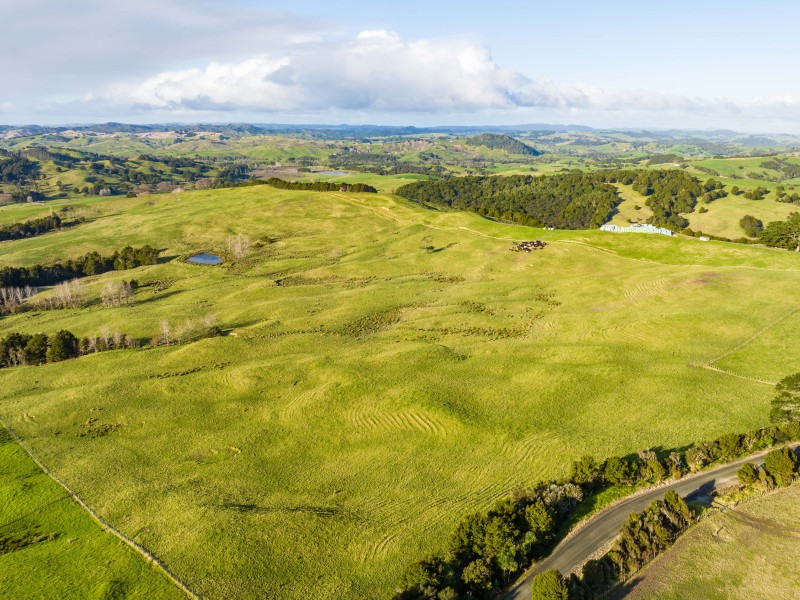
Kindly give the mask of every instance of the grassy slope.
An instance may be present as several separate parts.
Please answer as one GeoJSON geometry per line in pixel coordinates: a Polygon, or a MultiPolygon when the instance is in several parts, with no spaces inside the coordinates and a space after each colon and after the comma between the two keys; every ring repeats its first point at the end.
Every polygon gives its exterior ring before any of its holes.
{"type": "Polygon", "coordinates": [[[765,225],[772,221],[783,221],[793,212],[800,212],[800,206],[792,204],[776,202],[771,196],[759,201],[746,199],[740,196],[730,195],[709,204],[698,204],[693,213],[685,216],[689,219],[691,228],[715,235],[735,239],[746,237],[743,230],[739,224],[740,219],[746,215],[751,215],[762,220],[765,225]],[[709,211],[700,215],[698,211],[702,205],[709,211]]]}
{"type": "MultiPolygon", "coordinates": [[[[135,307],[52,311],[0,320],[0,332],[70,329],[79,334],[96,333],[102,325],[148,338],[164,317],[176,322],[214,312],[233,334],[183,347],[105,353],[60,364],[0,371],[0,413],[25,435],[45,461],[114,524],[165,559],[174,571],[209,598],[248,598],[268,593],[279,598],[388,596],[406,563],[434,549],[465,513],[483,508],[515,486],[558,475],[570,459],[588,452],[603,456],[655,445],[672,446],[766,423],[771,386],[691,366],[717,357],[796,306],[800,256],[770,249],[647,236],[537,230],[494,223],[469,214],[424,211],[387,196],[286,192],[259,187],[93,202],[102,217],[68,231],[0,245],[3,265],[146,243],[166,248],[166,257],[224,248],[226,235],[237,232],[278,238],[237,264],[221,268],[196,267],[177,261],[98,279],[121,277],[170,282],[163,292],[142,289],[135,307]],[[97,439],[77,437],[87,419],[96,417],[120,428],[97,439]],[[508,252],[509,239],[547,239],[548,249],[527,255],[508,252]],[[440,250],[430,254],[419,248],[430,243],[440,250]]],[[[772,377],[756,364],[745,376],[772,377]]],[[[0,209],[2,220],[26,206],[0,209]]],[[[795,348],[783,352],[796,362],[795,348]]]]}
{"type": "Polygon", "coordinates": [[[646,197],[633,190],[632,186],[617,184],[616,187],[620,196],[623,200],[617,207],[612,218],[609,222],[616,225],[623,226],[628,226],[632,223],[642,223],[646,222],[648,218],[653,216],[652,210],[645,204],[647,199],[646,197]],[[635,206],[639,206],[638,211],[635,206]]]}
{"type": "Polygon", "coordinates": [[[4,429],[0,430],[0,538],[29,539],[44,535],[43,540],[14,551],[0,554],[0,596],[7,598],[29,598],[96,599],[119,598],[180,599],[186,596],[137,554],[113,536],[103,531],[63,490],[45,474],[12,439],[4,429]]]}
{"type": "Polygon", "coordinates": [[[701,598],[709,600],[742,600],[782,598],[800,598],[800,576],[797,569],[797,554],[800,549],[800,517],[797,508],[800,501],[800,486],[794,486],[750,502],[733,511],[708,518],[681,538],[674,548],[654,562],[637,580],[632,592],[625,596],[628,600],[681,600],[687,598],[701,598]]]}

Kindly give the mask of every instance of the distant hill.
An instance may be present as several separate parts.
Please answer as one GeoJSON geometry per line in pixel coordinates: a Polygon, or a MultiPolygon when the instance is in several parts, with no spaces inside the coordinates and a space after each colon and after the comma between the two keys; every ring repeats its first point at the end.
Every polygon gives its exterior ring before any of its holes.
{"type": "Polygon", "coordinates": [[[486,133],[474,137],[468,138],[466,143],[473,146],[484,146],[493,149],[501,149],[513,154],[536,156],[542,154],[534,148],[527,145],[507,135],[486,133]]]}

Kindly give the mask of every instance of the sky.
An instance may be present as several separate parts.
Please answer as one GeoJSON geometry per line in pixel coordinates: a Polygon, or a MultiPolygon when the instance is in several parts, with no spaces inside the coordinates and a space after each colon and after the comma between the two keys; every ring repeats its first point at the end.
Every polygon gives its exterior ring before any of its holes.
{"type": "Polygon", "coordinates": [[[752,132],[800,133],[800,38],[794,30],[800,21],[800,3],[769,0],[744,3],[703,0],[651,3],[622,0],[545,2],[534,0],[368,2],[359,0],[274,2],[261,0],[0,0],[3,30],[0,36],[0,124],[63,124],[114,121],[142,123],[177,122],[334,123],[434,126],[439,125],[581,124],[606,128],[723,128],[752,132]]]}

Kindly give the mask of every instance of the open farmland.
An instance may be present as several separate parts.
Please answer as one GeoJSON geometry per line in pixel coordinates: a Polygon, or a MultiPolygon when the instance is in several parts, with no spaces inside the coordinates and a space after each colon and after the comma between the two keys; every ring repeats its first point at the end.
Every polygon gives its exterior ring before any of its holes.
{"type": "MultiPolygon", "coordinates": [[[[796,253],[742,245],[592,231],[547,231],[493,222],[470,214],[426,210],[387,195],[292,192],[260,186],[131,198],[70,201],[93,210],[90,222],[39,237],[0,244],[0,264],[18,266],[145,243],[163,249],[164,262],[124,274],[140,282],[134,305],[27,312],[0,320],[0,333],[69,330],[83,337],[108,327],[148,341],[167,319],[173,326],[214,313],[226,335],[185,345],[107,352],[60,363],[0,370],[0,416],[25,438],[47,464],[107,520],[160,557],[197,592],[209,598],[288,598],[389,597],[407,564],[433,550],[464,514],[482,509],[514,488],[561,474],[569,461],[586,453],[604,456],[655,446],[666,448],[766,424],[774,388],[765,383],[780,375],[769,361],[726,365],[726,373],[705,367],[725,354],[727,361],[764,340],[781,345],[786,366],[798,363],[792,330],[773,325],[797,307],[800,259],[796,253]],[[237,260],[225,254],[227,236],[244,233],[254,241],[250,254],[237,260]],[[181,260],[199,251],[220,252],[228,259],[221,267],[193,266],[181,260]],[[549,246],[530,254],[509,252],[512,241],[543,239],[549,246]],[[80,436],[90,418],[110,426],[104,435],[80,436]]],[[[46,214],[50,207],[11,206],[0,209],[2,223],[46,214]]],[[[89,295],[96,299],[101,285],[124,275],[110,272],[88,281],[89,295]]]]}

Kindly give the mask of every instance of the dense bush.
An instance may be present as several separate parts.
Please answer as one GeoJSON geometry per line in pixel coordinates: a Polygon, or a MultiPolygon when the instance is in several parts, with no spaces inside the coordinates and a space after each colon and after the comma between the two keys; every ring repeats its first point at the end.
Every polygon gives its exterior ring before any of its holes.
{"type": "Polygon", "coordinates": [[[565,229],[585,229],[600,226],[609,219],[612,211],[620,201],[615,188],[607,183],[605,174],[572,172],[553,176],[463,177],[437,181],[420,181],[400,187],[395,193],[414,202],[465,210],[471,210],[488,217],[497,218],[532,226],[547,226],[565,229]]]}
{"type": "Polygon", "coordinates": [[[585,229],[599,226],[608,221],[613,210],[621,200],[612,184],[617,182],[629,185],[647,197],[647,204],[655,214],[648,222],[678,231],[688,226],[688,221],[679,215],[693,211],[699,197],[705,194],[707,199],[723,195],[721,182],[710,180],[704,185],[687,173],[677,170],[619,170],[593,173],[572,172],[548,176],[532,176],[462,177],[436,181],[417,182],[403,186],[397,190],[397,194],[412,201],[476,212],[486,216],[517,222],[526,225],[555,227],[565,229],[585,229]]]}
{"type": "Polygon", "coordinates": [[[500,149],[512,154],[536,156],[542,154],[534,148],[527,145],[507,135],[501,134],[493,134],[487,133],[466,139],[467,144],[473,146],[484,146],[490,149],[500,149]]]}

